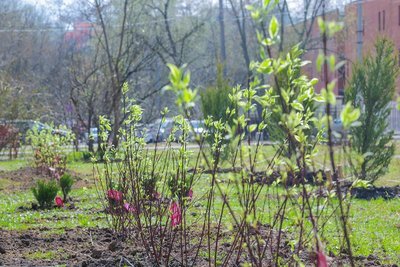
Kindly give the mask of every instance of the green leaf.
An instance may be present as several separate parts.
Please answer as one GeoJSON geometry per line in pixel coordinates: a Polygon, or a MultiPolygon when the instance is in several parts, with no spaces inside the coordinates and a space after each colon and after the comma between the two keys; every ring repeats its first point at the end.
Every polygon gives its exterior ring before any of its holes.
{"type": "Polygon", "coordinates": [[[292,104],[291,102],[291,106],[295,109],[299,111],[304,111],[304,108],[302,104],[297,102],[293,102],[292,104]]]}
{"type": "Polygon", "coordinates": [[[249,129],[248,127],[250,133],[253,132],[257,129],[257,124],[253,124],[249,125],[249,129]]]}
{"type": "Polygon", "coordinates": [[[336,58],[332,53],[329,58],[330,68],[331,71],[333,72],[335,69],[336,62],[336,58]]]}
{"type": "Polygon", "coordinates": [[[313,78],[310,82],[311,85],[314,86],[317,84],[319,80],[317,78],[313,78]]]}
{"type": "Polygon", "coordinates": [[[170,70],[170,76],[171,82],[176,83],[180,80],[180,73],[181,75],[179,68],[176,66],[172,64],[167,64],[167,65],[170,70]]]}
{"type": "Polygon", "coordinates": [[[270,0],[264,0],[263,3],[263,7],[267,7],[270,3],[270,0]]]}
{"type": "Polygon", "coordinates": [[[325,33],[326,27],[325,21],[321,18],[323,17],[318,17],[318,24],[320,31],[321,34],[325,33]]]}
{"type": "Polygon", "coordinates": [[[251,16],[254,21],[256,21],[260,19],[261,15],[259,10],[255,10],[251,12],[251,16]]]}
{"type": "Polygon", "coordinates": [[[348,129],[351,126],[357,121],[360,116],[360,111],[359,109],[355,109],[351,104],[351,102],[348,102],[345,106],[341,114],[341,118],[343,126],[344,129],[348,129]]]}
{"type": "Polygon", "coordinates": [[[322,70],[322,66],[324,62],[324,58],[325,58],[323,53],[321,52],[320,52],[317,58],[316,63],[316,67],[318,72],[321,72],[322,70]]]}
{"type": "Polygon", "coordinates": [[[329,90],[327,91],[326,89],[322,89],[321,91],[321,95],[323,100],[321,101],[320,100],[322,99],[318,97],[315,100],[319,102],[324,102],[329,103],[333,105],[336,103],[336,97],[333,92],[329,90]]]}
{"type": "Polygon", "coordinates": [[[184,87],[188,87],[190,82],[190,73],[188,70],[183,79],[183,81],[184,87]]]}
{"type": "Polygon", "coordinates": [[[354,188],[369,188],[371,187],[371,183],[370,182],[365,180],[358,179],[354,181],[351,187],[354,188]]]}
{"type": "Polygon", "coordinates": [[[270,22],[269,27],[269,32],[270,38],[274,39],[277,35],[278,34],[279,24],[277,18],[274,16],[273,16],[270,22]]]}
{"type": "Polygon", "coordinates": [[[281,92],[283,100],[287,103],[289,102],[289,96],[287,92],[285,91],[287,90],[281,89],[281,92]]]}

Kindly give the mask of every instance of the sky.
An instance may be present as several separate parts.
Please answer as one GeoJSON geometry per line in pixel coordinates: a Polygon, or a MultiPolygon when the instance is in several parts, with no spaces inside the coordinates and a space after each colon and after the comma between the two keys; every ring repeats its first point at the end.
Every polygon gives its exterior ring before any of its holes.
{"type": "MultiPolygon", "coordinates": [[[[25,2],[36,5],[40,5],[45,6],[52,5],[57,2],[59,2],[60,1],[50,0],[25,0],[25,2]]],[[[67,5],[73,2],[75,0],[62,0],[63,3],[67,5]]]]}

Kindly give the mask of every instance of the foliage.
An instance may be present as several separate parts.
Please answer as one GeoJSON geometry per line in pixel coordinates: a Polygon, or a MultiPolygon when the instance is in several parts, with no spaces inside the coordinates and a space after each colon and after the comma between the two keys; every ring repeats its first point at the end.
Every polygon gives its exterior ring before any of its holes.
{"type": "Polygon", "coordinates": [[[230,100],[229,95],[232,90],[230,85],[228,81],[224,79],[223,74],[223,68],[220,63],[217,67],[217,76],[216,83],[208,87],[200,93],[202,110],[204,118],[208,118],[210,116],[215,119],[220,119],[223,121],[228,121],[232,123],[232,118],[228,118],[229,114],[226,110],[235,110],[235,108],[230,100]]]}
{"type": "Polygon", "coordinates": [[[66,159],[67,157],[66,146],[71,144],[74,138],[73,134],[63,127],[55,129],[47,125],[45,129],[40,129],[37,127],[27,132],[27,139],[31,146],[34,152],[32,162],[36,169],[42,173],[45,173],[53,177],[59,179],[64,174],[66,167],[66,159]]]}
{"type": "Polygon", "coordinates": [[[63,202],[67,202],[67,199],[68,195],[72,188],[74,181],[71,175],[66,173],[64,173],[61,177],[59,181],[59,183],[61,190],[63,194],[63,202]]]}
{"type": "MultiPolygon", "coordinates": [[[[122,143],[116,148],[105,142],[100,144],[104,152],[103,162],[94,162],[99,178],[96,182],[103,204],[108,212],[111,225],[115,231],[129,235],[132,229],[137,230],[147,250],[158,263],[169,263],[171,250],[174,246],[174,238],[170,239],[165,238],[176,234],[174,229],[178,229],[183,224],[192,225],[186,219],[186,212],[190,207],[190,200],[193,192],[189,190],[200,174],[189,174],[189,157],[191,153],[187,147],[189,136],[190,127],[187,121],[181,116],[174,117],[174,126],[166,142],[166,147],[161,156],[156,146],[154,153],[148,150],[144,139],[140,132],[138,127],[142,117],[142,108],[130,100],[125,98],[125,119],[119,137],[122,143]],[[179,149],[174,149],[170,146],[176,139],[179,149]],[[168,247],[167,251],[161,247],[168,247]],[[160,233],[160,237],[154,238],[160,233]]],[[[179,106],[184,106],[189,113],[196,96],[195,90],[184,90],[178,96],[179,106]]],[[[171,81],[175,82],[171,90],[176,90],[176,86],[184,89],[188,86],[181,79],[189,80],[187,74],[183,74],[180,69],[171,66],[171,81]]],[[[107,140],[111,128],[109,119],[100,117],[100,140],[107,140]]],[[[163,113],[160,124],[164,122],[167,113],[163,113]]],[[[183,239],[183,232],[178,233],[183,239]]],[[[189,239],[191,234],[187,233],[189,239]]]]}
{"type": "Polygon", "coordinates": [[[32,192],[40,207],[43,208],[49,208],[51,207],[59,189],[58,185],[57,184],[54,180],[46,182],[45,180],[39,180],[36,185],[37,186],[32,188],[32,192]]]}
{"type": "Polygon", "coordinates": [[[355,171],[361,179],[365,179],[373,182],[386,173],[392,157],[394,153],[394,145],[392,142],[393,132],[388,130],[388,117],[391,111],[388,104],[393,100],[399,69],[397,56],[394,52],[394,46],[392,42],[386,39],[377,39],[375,46],[375,54],[365,58],[363,63],[355,66],[352,73],[352,77],[346,92],[346,99],[351,102],[353,106],[361,109],[360,121],[361,127],[352,128],[351,132],[352,138],[351,147],[363,157],[359,167],[356,163],[355,171]]]}
{"type": "MultiPolygon", "coordinates": [[[[115,231],[140,238],[148,255],[156,265],[169,265],[172,261],[171,255],[182,265],[195,265],[200,257],[205,258],[209,264],[228,266],[243,262],[252,266],[291,265],[300,265],[303,261],[303,256],[318,253],[321,259],[326,256],[325,247],[332,243],[336,243],[335,253],[347,252],[353,266],[350,230],[347,221],[350,210],[351,196],[342,192],[333,150],[330,122],[330,116],[317,117],[314,107],[317,102],[324,102],[328,113],[334,98],[333,92],[334,82],[327,82],[328,58],[326,48],[321,56],[326,84],[320,96],[315,93],[314,86],[317,81],[302,75],[301,68],[308,62],[303,62],[300,57],[302,52],[299,46],[294,46],[285,54],[274,55],[272,47],[279,39],[279,23],[274,16],[270,22],[268,32],[263,29],[257,35],[260,45],[260,61],[250,64],[255,75],[247,88],[238,86],[232,89],[228,97],[234,107],[223,110],[225,117],[209,117],[204,121],[209,129],[198,142],[199,149],[188,150],[189,122],[196,104],[197,90],[190,88],[190,73],[183,67],[167,64],[170,70],[168,90],[175,94],[177,106],[181,115],[175,117],[175,125],[162,151],[158,150],[159,144],[155,144],[154,151],[147,148],[143,138],[138,135],[137,127],[142,118],[142,108],[133,101],[124,96],[123,103],[124,118],[118,138],[122,143],[117,147],[104,142],[100,145],[104,153],[103,162],[95,162],[97,184],[103,204],[109,215],[111,226],[115,231]],[[283,133],[277,136],[272,159],[264,157],[259,140],[252,146],[252,134],[264,131],[268,127],[276,127],[283,133]],[[329,154],[334,179],[328,179],[329,173],[315,168],[325,128],[328,132],[329,154]],[[200,188],[202,205],[197,206],[197,219],[190,219],[189,212],[196,200],[192,200],[194,185],[201,181],[207,185],[200,188]],[[221,157],[227,133],[231,137],[232,157],[228,167],[223,169],[221,157]],[[261,122],[252,123],[251,116],[258,109],[262,110],[261,122]],[[325,235],[325,231],[331,222],[336,232],[335,237],[325,235]],[[227,251],[221,247],[227,242],[232,245],[227,251]],[[177,147],[173,148],[170,143],[178,138],[177,147]],[[204,141],[209,137],[209,146],[204,147],[204,141]],[[150,192],[155,192],[156,197],[149,198],[150,192]],[[291,235],[284,234],[289,227],[291,235]],[[195,161],[189,161],[194,153],[195,161]],[[191,242],[194,236],[198,242],[191,242]],[[288,248],[283,254],[282,247],[288,248]],[[194,256],[188,255],[189,250],[194,256]]],[[[348,105],[343,114],[345,127],[350,127],[358,119],[359,111],[348,105]]],[[[107,140],[112,127],[108,118],[100,117],[100,140],[107,140]]],[[[320,25],[325,40],[339,28],[336,24],[322,21],[320,25]]],[[[276,2],[264,1],[260,14],[266,14],[273,9],[276,2]]],[[[331,65],[332,71],[337,67],[334,56],[331,65]]],[[[161,121],[166,118],[163,112],[161,121]]]]}
{"type": "Polygon", "coordinates": [[[90,152],[86,151],[74,151],[68,154],[66,159],[67,163],[77,162],[79,161],[90,162],[92,155],[90,152]]]}

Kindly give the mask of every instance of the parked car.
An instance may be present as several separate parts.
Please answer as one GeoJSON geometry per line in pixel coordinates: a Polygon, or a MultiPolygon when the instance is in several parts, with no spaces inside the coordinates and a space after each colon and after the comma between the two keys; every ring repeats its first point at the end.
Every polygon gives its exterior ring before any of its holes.
{"type": "Polygon", "coordinates": [[[192,120],[191,119],[190,124],[193,128],[189,135],[189,139],[192,141],[194,140],[196,136],[199,136],[205,132],[206,130],[204,122],[204,120],[192,120]]]}

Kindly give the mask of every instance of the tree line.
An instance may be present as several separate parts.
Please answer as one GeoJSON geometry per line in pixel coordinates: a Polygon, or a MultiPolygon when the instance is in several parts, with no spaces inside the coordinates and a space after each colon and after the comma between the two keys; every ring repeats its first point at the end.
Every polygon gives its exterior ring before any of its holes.
{"type": "MultiPolygon", "coordinates": [[[[167,83],[168,71],[166,64],[171,63],[180,66],[187,64],[192,72],[191,82],[202,90],[217,82],[217,65],[223,65],[223,77],[232,85],[248,85],[252,78],[250,63],[259,58],[257,33],[267,31],[269,20],[261,14],[258,20],[248,7],[262,5],[264,1],[238,0],[218,1],[130,0],[83,0],[65,4],[60,0],[53,7],[34,6],[22,0],[5,0],[0,7],[2,18],[0,25],[0,71],[0,119],[33,119],[67,125],[79,131],[87,131],[97,125],[99,115],[106,115],[112,118],[112,132],[117,133],[123,119],[123,85],[130,84],[129,98],[134,98],[145,110],[143,118],[145,123],[159,117],[160,110],[167,105],[174,114],[175,109],[171,94],[163,89],[167,83]]],[[[300,5],[287,0],[279,0],[270,12],[280,20],[279,52],[283,51],[295,43],[302,43],[301,48],[312,49],[311,30],[322,11],[323,0],[304,0],[300,5]],[[290,34],[284,34],[287,27],[291,29],[290,34]]],[[[338,1],[327,1],[334,5],[338,1]]]]}

